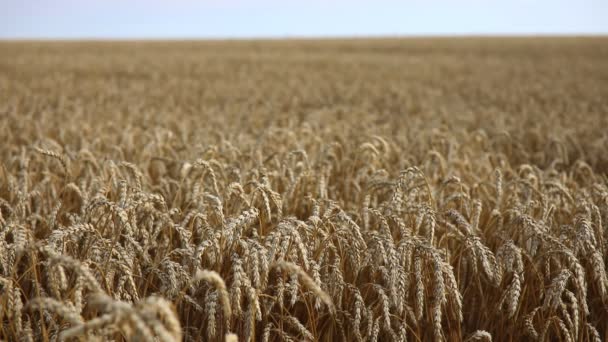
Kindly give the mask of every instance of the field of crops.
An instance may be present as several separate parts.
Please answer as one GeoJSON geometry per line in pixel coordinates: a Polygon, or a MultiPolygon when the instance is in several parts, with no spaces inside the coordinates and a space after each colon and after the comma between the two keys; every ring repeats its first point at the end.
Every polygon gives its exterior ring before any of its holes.
{"type": "Polygon", "coordinates": [[[605,341],[608,331],[608,38],[464,38],[456,39],[421,39],[165,42],[0,42],[0,339],[7,341],[237,341],[605,341]]]}

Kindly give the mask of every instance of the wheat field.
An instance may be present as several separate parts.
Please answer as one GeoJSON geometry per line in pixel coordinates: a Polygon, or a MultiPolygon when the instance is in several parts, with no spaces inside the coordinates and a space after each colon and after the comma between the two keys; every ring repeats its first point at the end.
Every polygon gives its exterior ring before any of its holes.
{"type": "Polygon", "coordinates": [[[11,341],[605,341],[608,334],[608,38],[571,38],[505,38],[135,42],[2,42],[0,50],[0,339],[11,341]]]}

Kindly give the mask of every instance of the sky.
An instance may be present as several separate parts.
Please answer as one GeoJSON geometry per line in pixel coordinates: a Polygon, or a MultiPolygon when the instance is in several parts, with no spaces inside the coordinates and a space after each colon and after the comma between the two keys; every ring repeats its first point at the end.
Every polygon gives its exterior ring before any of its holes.
{"type": "Polygon", "coordinates": [[[419,0],[324,0],[262,0],[256,1],[234,0],[16,0],[0,0],[0,39],[59,39],[214,38],[261,38],[373,36],[468,35],[569,35],[608,34],[608,0],[419,0]]]}

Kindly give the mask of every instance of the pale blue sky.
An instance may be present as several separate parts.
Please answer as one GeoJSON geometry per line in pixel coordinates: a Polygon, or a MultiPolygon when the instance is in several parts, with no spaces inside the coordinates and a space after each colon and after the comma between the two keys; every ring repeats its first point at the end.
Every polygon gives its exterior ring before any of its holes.
{"type": "Polygon", "coordinates": [[[0,0],[0,39],[13,38],[238,38],[263,37],[356,36],[395,35],[439,35],[552,34],[608,34],[608,0],[433,0],[378,0],[374,1],[352,0],[311,0],[305,1],[271,0],[249,1],[237,0],[5,0],[0,0]]]}

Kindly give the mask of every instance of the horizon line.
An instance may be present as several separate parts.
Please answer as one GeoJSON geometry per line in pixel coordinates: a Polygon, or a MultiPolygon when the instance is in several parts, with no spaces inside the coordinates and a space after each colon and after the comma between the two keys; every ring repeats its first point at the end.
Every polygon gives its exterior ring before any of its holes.
{"type": "Polygon", "coordinates": [[[153,41],[266,41],[331,40],[355,40],[378,39],[413,39],[436,38],[595,38],[608,37],[608,32],[561,32],[550,33],[546,32],[512,33],[504,32],[506,33],[436,33],[396,34],[363,34],[341,35],[263,35],[241,36],[145,36],[119,37],[107,36],[55,37],[39,37],[35,36],[13,37],[4,37],[0,36],[0,42],[105,42],[153,41]]]}

